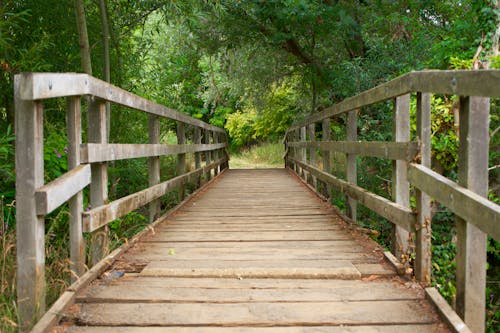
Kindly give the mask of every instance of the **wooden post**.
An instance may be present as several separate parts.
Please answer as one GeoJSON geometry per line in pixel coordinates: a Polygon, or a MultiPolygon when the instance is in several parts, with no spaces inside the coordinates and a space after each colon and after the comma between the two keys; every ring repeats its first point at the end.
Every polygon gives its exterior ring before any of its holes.
{"type": "MultiPolygon", "coordinates": [[[[219,135],[217,132],[213,132],[213,140],[214,144],[219,143],[219,135]]],[[[214,161],[218,161],[219,159],[219,149],[216,149],[214,152],[214,161]]],[[[214,169],[214,176],[217,176],[219,172],[219,166],[216,166],[214,169]]]]}
{"type": "MultiPolygon", "coordinates": [[[[314,122],[313,124],[309,124],[307,128],[308,130],[309,141],[312,143],[316,141],[315,126],[314,122]]],[[[309,150],[309,160],[310,164],[314,167],[316,166],[316,149],[312,147],[309,150]]],[[[310,175],[310,182],[312,186],[316,189],[317,189],[316,177],[314,177],[311,173],[310,175]]]]}
{"type": "MultiPolygon", "coordinates": [[[[410,93],[396,98],[393,115],[393,140],[396,142],[408,142],[410,138],[410,93]]],[[[409,207],[409,183],[407,179],[407,162],[402,160],[393,161],[392,190],[393,201],[405,207],[409,207]]],[[[404,264],[408,262],[407,254],[409,243],[409,232],[398,226],[393,226],[393,252],[400,261],[404,264]]]]}
{"type": "MultiPolygon", "coordinates": [[[[457,265],[456,302],[456,310],[459,315],[473,332],[483,332],[485,319],[486,254],[487,235],[471,223],[457,217],[456,221],[457,229],[457,250],[456,261],[457,265]]],[[[459,184],[482,196],[487,198],[488,190],[489,119],[489,111],[490,107],[489,98],[477,97],[461,97],[460,102],[460,110],[459,117],[460,125],[458,167],[458,180],[459,184]]]]}
{"type": "MultiPolygon", "coordinates": [[[[155,156],[153,157],[149,157],[148,162],[148,168],[149,186],[153,186],[160,183],[160,156],[155,156]]],[[[148,128],[149,126],[149,144],[160,144],[160,121],[158,116],[154,115],[149,115],[148,128]]],[[[157,219],[160,215],[161,209],[161,199],[156,199],[149,204],[149,222],[151,223],[157,219]]]]}
{"type": "MultiPolygon", "coordinates": [[[[91,99],[88,108],[88,143],[107,143],[106,112],[106,105],[104,101],[91,99]]],[[[92,163],[91,168],[90,201],[92,209],[96,208],[106,203],[108,199],[108,184],[107,163],[92,163]]],[[[109,235],[109,229],[107,225],[103,229],[96,231],[91,235],[90,254],[91,265],[93,266],[99,262],[108,252],[109,235]]]]}
{"type": "Polygon", "coordinates": [[[17,248],[17,306],[21,326],[20,331],[28,331],[31,327],[41,316],[45,311],[45,248],[44,235],[45,229],[43,216],[37,216],[36,211],[35,191],[44,184],[43,135],[43,104],[38,101],[25,101],[20,98],[20,92],[22,88],[23,78],[22,74],[15,76],[14,86],[15,90],[15,118],[16,152],[15,158],[16,164],[16,226],[17,248]]]}
{"type": "MultiPolygon", "coordinates": [[[[426,285],[430,285],[431,267],[431,204],[430,197],[422,191],[416,189],[417,222],[416,241],[416,249],[415,272],[416,279],[426,285]]],[[[427,93],[417,93],[417,139],[420,143],[420,147],[421,165],[430,168],[431,164],[431,94],[427,93]]]]}
{"type": "MultiPolygon", "coordinates": [[[[71,274],[71,281],[74,282],[85,272],[85,242],[83,236],[82,220],[83,206],[83,193],[80,191],[69,200],[70,218],[69,225],[70,233],[70,256],[71,264],[70,268],[73,274],[71,274]]],[[[68,161],[68,171],[80,165],[80,146],[82,142],[81,119],[81,97],[67,97],[67,121],[68,151],[67,157],[68,161]]]]}
{"type": "MultiPolygon", "coordinates": [[[[301,154],[300,159],[303,163],[307,163],[307,152],[306,148],[301,148],[301,154]]],[[[300,130],[300,141],[302,142],[306,142],[306,127],[301,127],[300,130]]],[[[304,180],[308,180],[307,179],[306,171],[303,169],[301,169],[301,175],[300,175],[304,180]]]]}
{"type": "MultiPolygon", "coordinates": [[[[299,142],[300,140],[300,131],[299,129],[295,129],[293,135],[293,141],[295,142],[299,142]]],[[[294,152],[293,154],[294,158],[295,159],[299,159],[299,148],[295,147],[293,148],[294,152]]],[[[299,165],[295,163],[294,166],[294,170],[297,175],[301,174],[300,173],[300,169],[299,165]]]]}
{"type": "MultiPolygon", "coordinates": [[[[346,136],[347,141],[357,141],[357,114],[358,110],[354,110],[347,113],[346,136]]],[[[351,154],[346,154],[346,180],[353,184],[357,184],[357,155],[351,154]]],[[[348,197],[346,199],[346,214],[351,220],[356,221],[357,219],[357,201],[352,198],[348,197]]]]}
{"type": "MultiPolygon", "coordinates": [[[[186,171],[186,154],[178,154],[177,157],[177,176],[179,176],[185,173],[186,171]]],[[[184,124],[181,122],[177,121],[176,131],[177,133],[177,144],[185,144],[186,140],[184,124]]],[[[179,201],[183,200],[185,196],[185,185],[183,185],[179,187],[179,201]]]]}
{"type": "MultiPolygon", "coordinates": [[[[330,118],[327,118],[323,120],[322,125],[322,140],[326,142],[331,140],[331,129],[330,118]]],[[[331,157],[330,152],[329,150],[325,150],[322,152],[323,156],[323,170],[328,173],[330,174],[331,172],[331,157]]],[[[331,196],[331,187],[329,184],[325,184],[325,191],[324,195],[328,198],[332,197],[331,196]]]]}
{"type": "MultiPolygon", "coordinates": [[[[210,131],[208,130],[204,130],[204,143],[206,144],[210,144],[210,131]]],[[[208,166],[211,162],[211,152],[209,151],[205,151],[205,155],[206,165],[208,166]]],[[[211,178],[211,170],[208,170],[206,173],[206,181],[209,181],[211,178]]]]}
{"type": "MultiPolygon", "coordinates": [[[[201,130],[199,127],[195,127],[194,130],[194,144],[201,144],[201,130]]],[[[201,168],[201,154],[200,152],[196,152],[194,155],[195,163],[195,169],[197,169],[201,168]]],[[[197,187],[200,187],[201,185],[201,175],[197,180],[197,187]]]]}

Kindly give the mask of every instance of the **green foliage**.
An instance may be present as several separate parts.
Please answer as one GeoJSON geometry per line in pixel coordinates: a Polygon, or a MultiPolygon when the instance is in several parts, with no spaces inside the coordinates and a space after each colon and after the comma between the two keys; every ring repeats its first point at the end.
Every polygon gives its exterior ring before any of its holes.
{"type": "Polygon", "coordinates": [[[231,144],[233,148],[237,149],[241,147],[249,145],[255,138],[255,131],[254,126],[256,119],[256,112],[253,108],[253,110],[243,112],[239,111],[228,116],[227,121],[225,127],[228,132],[231,139],[231,144]]]}
{"type": "Polygon", "coordinates": [[[283,157],[284,151],[284,145],[280,143],[264,143],[244,149],[238,153],[231,155],[230,166],[232,168],[282,168],[284,165],[283,157]]]}

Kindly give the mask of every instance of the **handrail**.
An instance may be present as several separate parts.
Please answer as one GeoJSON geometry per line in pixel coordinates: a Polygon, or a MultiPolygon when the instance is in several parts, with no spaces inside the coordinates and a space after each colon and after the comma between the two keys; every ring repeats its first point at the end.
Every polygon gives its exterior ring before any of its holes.
{"type": "Polygon", "coordinates": [[[408,241],[410,232],[415,232],[415,277],[424,284],[430,284],[431,269],[431,222],[430,195],[457,215],[457,312],[473,332],[484,332],[486,268],[486,246],[487,234],[499,242],[500,206],[487,199],[488,182],[489,108],[489,98],[500,98],[500,70],[479,70],[443,71],[433,70],[409,73],[343,101],[292,125],[287,131],[283,140],[285,147],[285,165],[314,186],[315,190],[325,192],[325,187],[333,188],[347,196],[347,214],[351,219],[356,220],[356,205],[358,201],[395,224],[394,239],[396,243],[393,250],[401,258],[405,259],[405,251],[411,247],[408,241]],[[459,176],[457,184],[431,170],[431,94],[458,94],[460,101],[459,176]],[[357,142],[357,114],[364,107],[388,100],[394,100],[393,119],[393,142],[357,142]],[[363,156],[374,156],[393,160],[393,201],[383,198],[357,186],[356,157],[363,156]],[[330,118],[347,113],[347,141],[330,141],[330,118]],[[347,181],[330,174],[330,154],[334,151],[346,153],[347,161],[347,181]],[[417,138],[414,142],[410,140],[410,94],[416,94],[417,104],[417,138]],[[415,187],[417,208],[413,212],[410,207],[410,184],[415,187]],[[323,137],[321,142],[316,141],[315,127],[318,122],[322,122],[323,137]],[[317,168],[315,160],[318,149],[323,153],[323,170],[317,168]]]}
{"type": "Polygon", "coordinates": [[[18,307],[22,331],[28,330],[45,311],[45,286],[44,267],[45,255],[44,232],[44,217],[65,202],[70,202],[70,256],[73,281],[85,272],[85,247],[83,232],[92,232],[91,256],[95,265],[105,254],[105,241],[98,239],[104,232],[95,232],[113,220],[145,205],[149,205],[149,218],[151,222],[160,216],[160,198],[170,191],[177,189],[182,200],[187,182],[195,182],[199,187],[204,179],[209,180],[228,167],[227,139],[225,130],[141,97],[86,74],[68,73],[23,73],[15,76],[14,85],[15,92],[16,152],[17,253],[18,271],[17,275],[18,307]],[[43,142],[43,100],[60,97],[67,98],[68,172],[44,185],[43,142]],[[106,103],[113,103],[131,108],[141,112],[149,113],[149,144],[111,144],[107,142],[106,103]],[[107,161],[148,157],[149,187],[112,202],[108,202],[108,184],[107,161]],[[160,143],[160,118],[175,120],[177,125],[177,145],[160,143]],[[160,156],[177,155],[177,177],[160,182],[160,156]],[[82,96],[88,96],[88,127],[87,132],[88,142],[82,144],[81,113],[82,96]],[[90,211],[83,211],[83,190],[90,185],[90,211]],[[186,153],[194,154],[195,170],[186,173],[186,153]],[[191,126],[195,129],[187,133],[194,133],[188,144],[185,126],[191,126]],[[202,153],[206,164],[202,166],[202,153]]]}

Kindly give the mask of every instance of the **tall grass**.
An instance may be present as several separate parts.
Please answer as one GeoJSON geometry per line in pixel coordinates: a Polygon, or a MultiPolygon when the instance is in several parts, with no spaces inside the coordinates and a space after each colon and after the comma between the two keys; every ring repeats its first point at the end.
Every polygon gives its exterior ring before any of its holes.
{"type": "Polygon", "coordinates": [[[255,146],[253,146],[231,155],[230,163],[230,167],[235,169],[242,168],[246,168],[250,169],[255,168],[284,168],[284,162],[283,158],[284,150],[284,146],[280,143],[266,143],[255,146]]]}

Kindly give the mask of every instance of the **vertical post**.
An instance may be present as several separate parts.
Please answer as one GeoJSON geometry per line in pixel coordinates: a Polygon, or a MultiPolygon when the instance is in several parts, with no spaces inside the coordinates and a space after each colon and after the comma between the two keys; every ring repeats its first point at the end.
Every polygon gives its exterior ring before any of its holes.
{"type": "MultiPolygon", "coordinates": [[[[357,116],[358,110],[354,110],[347,113],[346,137],[348,141],[357,141],[357,116]]],[[[353,184],[357,184],[357,155],[353,154],[346,154],[346,180],[353,184]]],[[[347,197],[346,208],[346,215],[355,222],[357,219],[357,201],[352,198],[347,197]]]]}
{"type": "MultiPolygon", "coordinates": [[[[471,223],[457,217],[456,221],[457,227],[457,252],[456,261],[457,265],[456,302],[456,312],[462,317],[469,328],[474,332],[484,332],[485,309],[486,261],[486,249],[487,235],[471,223]]],[[[459,115],[460,125],[458,167],[458,180],[459,184],[484,197],[487,197],[488,189],[489,119],[490,98],[476,97],[461,97],[460,102],[460,111],[459,115]]]]}
{"type": "MultiPolygon", "coordinates": [[[[306,148],[302,148],[300,149],[301,151],[300,158],[301,162],[306,163],[307,163],[307,152],[306,148]]],[[[300,141],[304,143],[306,142],[306,127],[301,127],[300,130],[300,141]]],[[[306,171],[302,168],[301,169],[301,175],[300,175],[304,180],[308,180],[307,179],[306,171]]]]}
{"type": "MultiPolygon", "coordinates": [[[[410,94],[398,96],[395,100],[395,105],[393,115],[393,140],[396,142],[408,142],[410,138],[410,94]]],[[[407,179],[407,168],[406,161],[399,160],[393,162],[392,180],[393,180],[392,194],[394,202],[405,207],[409,207],[409,183],[407,179]]],[[[409,243],[409,232],[398,226],[393,226],[393,252],[400,261],[404,264],[408,262],[407,254],[409,243]]]]}
{"type": "MultiPolygon", "coordinates": [[[[201,144],[201,130],[199,127],[195,127],[194,130],[194,144],[198,144],[197,145],[201,144]]],[[[201,168],[201,156],[200,152],[196,152],[194,153],[195,165],[195,169],[197,169],[201,168]]],[[[201,176],[197,178],[197,187],[200,187],[201,185],[201,176]]]]}
{"type": "MultiPolygon", "coordinates": [[[[330,118],[327,118],[322,121],[322,141],[327,142],[331,140],[331,135],[330,118]]],[[[330,151],[328,150],[323,150],[323,171],[324,171],[330,174],[331,172],[331,158],[330,151]]],[[[325,184],[325,189],[324,189],[326,193],[324,193],[327,198],[330,198],[331,194],[331,187],[329,184],[325,184]]]]}
{"type": "MultiPolygon", "coordinates": [[[[316,123],[313,123],[308,125],[308,132],[309,140],[312,144],[316,141],[315,124],[316,123]]],[[[310,147],[309,152],[309,158],[310,164],[314,167],[315,167],[316,161],[316,148],[312,147],[310,147]]],[[[310,175],[310,181],[312,186],[316,189],[317,189],[316,177],[314,177],[311,173],[310,175]]]]}
{"type": "MultiPolygon", "coordinates": [[[[299,129],[295,129],[293,132],[293,141],[295,142],[299,142],[300,140],[300,131],[299,129]]],[[[299,160],[299,148],[295,147],[293,149],[293,156],[295,160],[299,160]]],[[[297,175],[299,174],[299,165],[296,163],[294,163],[294,170],[297,175]]]]}
{"type": "MultiPolygon", "coordinates": [[[[431,267],[431,204],[430,197],[423,192],[416,189],[417,222],[416,241],[416,249],[415,272],[416,279],[426,285],[430,285],[431,267]]],[[[430,168],[431,166],[431,94],[427,93],[417,93],[417,138],[420,144],[421,165],[430,168]]]]}
{"type": "MultiPolygon", "coordinates": [[[[81,190],[69,200],[70,218],[70,249],[71,271],[74,273],[70,275],[72,283],[85,272],[85,244],[83,236],[82,223],[83,201],[83,194],[81,190]]],[[[80,146],[82,142],[81,119],[81,97],[67,97],[67,121],[68,151],[67,157],[68,159],[68,171],[80,165],[80,146]]]]}
{"type": "MultiPolygon", "coordinates": [[[[149,186],[153,186],[160,183],[160,157],[158,156],[148,157],[148,170],[149,186]]],[[[160,120],[158,116],[150,114],[148,122],[149,134],[149,144],[160,144],[160,120]]],[[[157,199],[152,201],[149,205],[149,222],[151,223],[157,219],[160,215],[161,207],[161,200],[157,199]]]]}
{"type": "MultiPolygon", "coordinates": [[[[213,138],[214,144],[220,143],[219,142],[219,133],[217,132],[213,132],[213,138]]],[[[214,152],[214,161],[218,161],[219,159],[219,149],[216,149],[214,152]]],[[[214,176],[217,176],[219,172],[219,166],[216,166],[214,170],[214,176]]]]}
{"type": "MultiPolygon", "coordinates": [[[[206,144],[210,144],[210,131],[208,130],[204,130],[204,143],[206,144]]],[[[207,150],[205,153],[206,166],[208,166],[211,162],[211,151],[207,150]]],[[[209,181],[211,178],[211,170],[207,170],[206,175],[206,181],[209,181]]]]}
{"type": "MultiPolygon", "coordinates": [[[[89,101],[88,112],[88,139],[89,143],[107,143],[106,112],[106,106],[105,101],[93,99],[89,101]]],[[[107,167],[107,163],[93,163],[91,166],[90,203],[93,209],[104,204],[108,199],[108,189],[107,185],[108,181],[107,167]]],[[[103,229],[95,231],[91,236],[90,253],[92,267],[99,262],[108,252],[109,229],[106,225],[103,229]]]]}
{"type": "Polygon", "coordinates": [[[15,75],[15,98],[16,170],[16,226],[17,248],[17,303],[22,332],[29,330],[45,311],[45,266],[44,217],[36,214],[35,190],[44,184],[43,137],[43,104],[39,101],[26,101],[21,99],[20,94],[23,83],[23,75],[15,75]]]}
{"type": "MultiPolygon", "coordinates": [[[[178,145],[185,144],[186,140],[185,133],[184,123],[177,121],[176,126],[177,139],[177,143],[178,145]]],[[[182,154],[178,154],[177,157],[177,175],[179,176],[185,173],[186,171],[186,154],[184,153],[182,154]]],[[[179,201],[183,200],[185,196],[185,186],[184,184],[179,187],[179,201]]]]}

